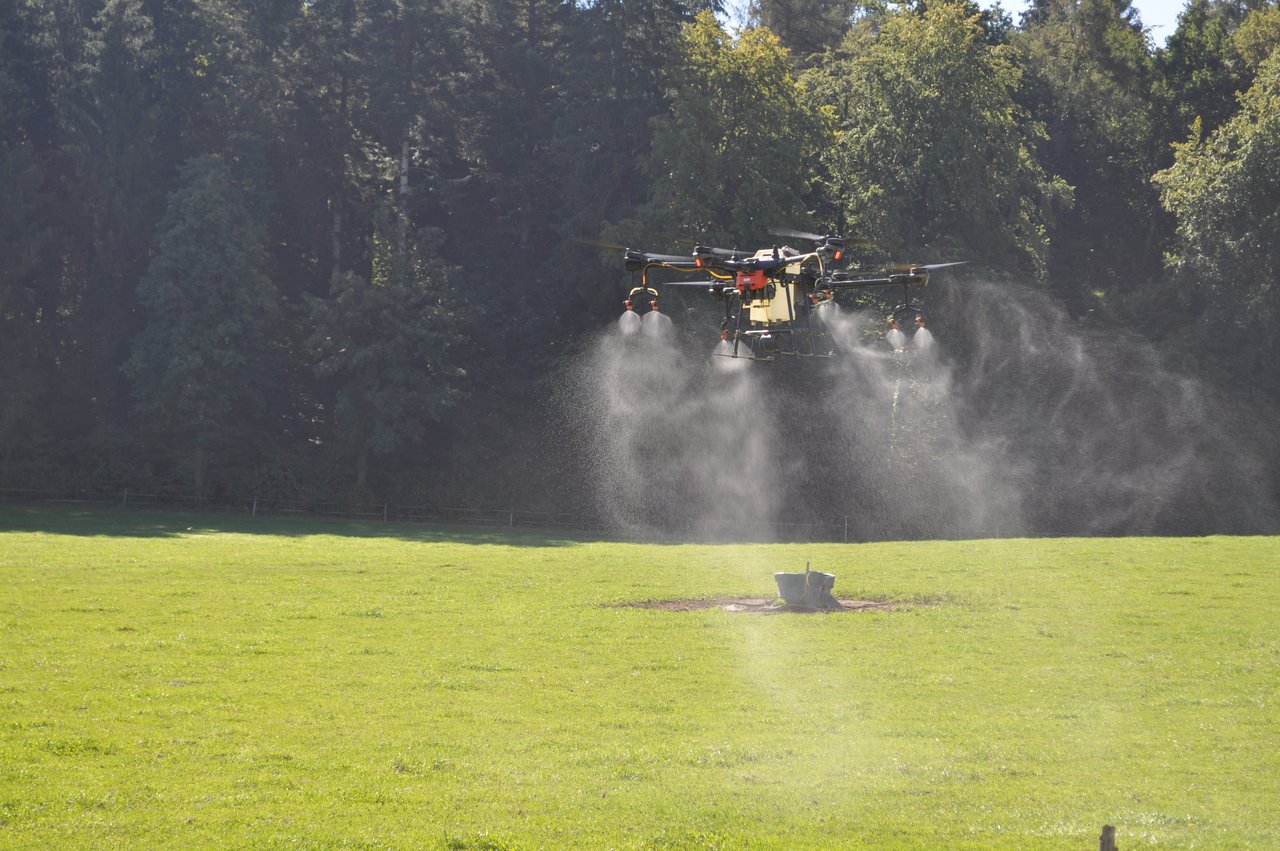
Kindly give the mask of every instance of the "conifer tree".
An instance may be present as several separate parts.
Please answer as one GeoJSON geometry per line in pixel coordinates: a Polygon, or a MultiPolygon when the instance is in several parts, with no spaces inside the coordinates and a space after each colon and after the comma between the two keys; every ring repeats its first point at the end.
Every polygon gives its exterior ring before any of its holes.
{"type": "Polygon", "coordinates": [[[455,318],[448,288],[450,270],[434,259],[434,244],[411,230],[392,210],[384,209],[378,218],[372,239],[372,279],[350,272],[335,274],[328,299],[308,299],[317,374],[334,386],[330,430],[354,465],[357,492],[366,489],[371,456],[386,457],[406,450],[423,436],[427,424],[436,420],[457,401],[464,372],[457,365],[455,318]]]}
{"type": "Polygon", "coordinates": [[[179,471],[196,493],[204,493],[209,471],[249,466],[269,440],[271,431],[263,419],[280,370],[273,343],[279,319],[276,292],[268,276],[263,234],[250,214],[225,162],[217,155],[203,155],[185,163],[158,230],[154,255],[137,291],[147,321],[124,368],[133,388],[140,432],[147,436],[146,448],[179,471]]]}

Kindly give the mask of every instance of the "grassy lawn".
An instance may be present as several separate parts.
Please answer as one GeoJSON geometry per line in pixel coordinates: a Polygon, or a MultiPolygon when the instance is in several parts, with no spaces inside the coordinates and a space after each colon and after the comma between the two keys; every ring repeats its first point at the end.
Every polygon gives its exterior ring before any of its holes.
{"type": "Polygon", "coordinates": [[[450,531],[430,527],[156,513],[0,507],[0,847],[665,848],[872,846],[884,848],[1095,848],[1102,824],[1116,824],[1120,847],[1280,848],[1280,538],[1026,540],[858,545],[665,546],[450,531]],[[802,569],[806,560],[836,575],[839,596],[915,601],[895,611],[804,616],[603,607],[602,603],[727,595],[772,596],[772,571],[802,569]]]}

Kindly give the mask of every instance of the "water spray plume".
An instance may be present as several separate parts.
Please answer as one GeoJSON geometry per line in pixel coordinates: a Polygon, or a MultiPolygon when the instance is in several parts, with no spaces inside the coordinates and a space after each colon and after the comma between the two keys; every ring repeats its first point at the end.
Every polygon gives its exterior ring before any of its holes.
{"type": "Polygon", "coordinates": [[[641,317],[629,307],[618,319],[618,329],[622,335],[630,335],[634,334],[639,330],[641,323],[641,317]]]}
{"type": "MultiPolygon", "coordinates": [[[[782,359],[769,365],[706,354],[705,337],[683,337],[663,313],[626,314],[590,348],[575,370],[571,419],[584,437],[588,483],[619,529],[649,535],[766,540],[777,523],[848,519],[850,538],[962,537],[1035,533],[1088,534],[1238,532],[1272,530],[1280,513],[1264,474],[1255,462],[1267,433],[1241,415],[1224,420],[1214,388],[1169,369],[1157,348],[1133,335],[1095,332],[1080,326],[1045,294],[1020,285],[969,280],[962,286],[940,287],[933,306],[946,326],[942,343],[919,320],[911,337],[869,314],[827,305],[819,313],[839,352],[831,359],[782,359]]],[[[715,343],[713,355],[733,353],[727,334],[715,343]]]]}

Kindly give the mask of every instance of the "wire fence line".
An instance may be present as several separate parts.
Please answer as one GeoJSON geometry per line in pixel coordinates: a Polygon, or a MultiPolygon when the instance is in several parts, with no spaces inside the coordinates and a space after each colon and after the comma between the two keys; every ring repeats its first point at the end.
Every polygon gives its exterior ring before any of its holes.
{"type": "MultiPolygon", "coordinates": [[[[512,507],[500,508],[429,504],[403,505],[389,502],[354,505],[348,502],[329,502],[318,500],[289,500],[260,497],[235,498],[145,493],[126,488],[116,491],[63,491],[20,488],[0,488],[0,502],[11,503],[76,505],[130,509],[192,510],[254,515],[290,515],[387,522],[412,522],[475,529],[576,532],[646,540],[743,540],[743,536],[727,530],[700,530],[695,521],[665,534],[640,533],[598,516],[512,507]]],[[[833,521],[797,522],[762,520],[742,524],[744,529],[753,531],[749,538],[774,542],[850,542],[848,517],[833,521]]]]}

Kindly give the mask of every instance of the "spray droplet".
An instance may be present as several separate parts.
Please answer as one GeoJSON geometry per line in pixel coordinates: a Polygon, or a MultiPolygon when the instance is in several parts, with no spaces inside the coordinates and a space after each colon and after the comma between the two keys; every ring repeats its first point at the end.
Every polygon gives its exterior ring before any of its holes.
{"type": "Polygon", "coordinates": [[[712,367],[718,372],[724,372],[735,371],[750,367],[749,351],[744,348],[740,351],[738,358],[732,357],[734,348],[732,341],[721,340],[713,347],[712,367]]]}
{"type": "Polygon", "coordinates": [[[672,326],[672,320],[667,316],[657,311],[651,311],[643,315],[641,326],[645,334],[651,337],[658,338],[666,337],[670,333],[672,326]]]}
{"type": "Polygon", "coordinates": [[[629,310],[623,313],[619,318],[618,323],[618,328],[622,335],[627,336],[633,335],[639,330],[641,323],[641,317],[633,311],[629,310]]]}

